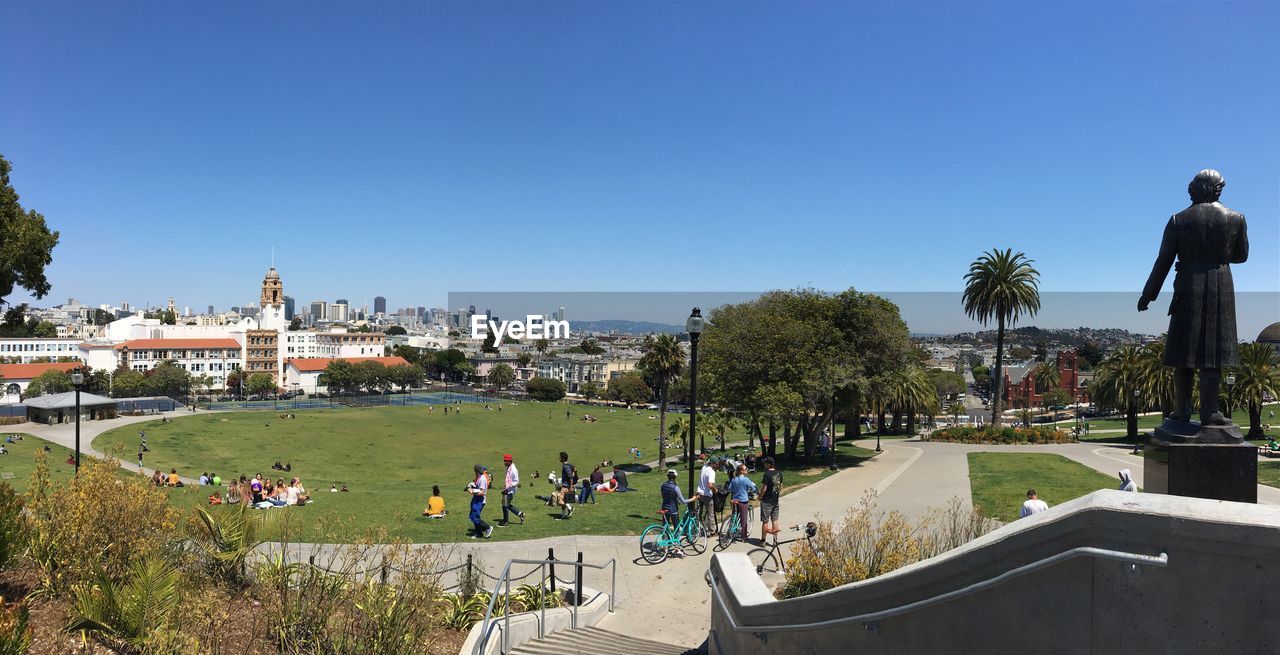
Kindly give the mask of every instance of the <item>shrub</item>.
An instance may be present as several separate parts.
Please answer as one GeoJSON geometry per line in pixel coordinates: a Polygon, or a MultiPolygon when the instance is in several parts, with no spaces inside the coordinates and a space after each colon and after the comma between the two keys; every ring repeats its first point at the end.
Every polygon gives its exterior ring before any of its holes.
{"type": "Polygon", "coordinates": [[[103,569],[96,569],[94,580],[80,583],[73,592],[72,618],[67,627],[67,631],[81,631],[95,636],[128,653],[169,653],[186,652],[194,646],[177,626],[178,610],[181,599],[180,573],[174,565],[158,555],[134,562],[124,582],[118,582],[103,569]]]}
{"type": "Polygon", "coordinates": [[[0,655],[27,655],[31,640],[31,632],[28,621],[29,617],[28,608],[25,603],[6,605],[4,598],[0,596],[0,655]]]}
{"type": "Polygon", "coordinates": [[[953,427],[935,431],[930,435],[929,440],[943,442],[974,444],[1051,444],[1072,442],[1073,438],[1068,431],[1060,430],[1051,427],[1039,426],[1031,427],[985,426],[980,428],[970,427],[953,427]]]}
{"type": "Polygon", "coordinates": [[[25,529],[22,517],[23,502],[21,496],[14,492],[8,484],[0,482],[0,571],[11,566],[26,547],[25,529]]]}
{"type": "Polygon", "coordinates": [[[174,540],[178,511],[168,505],[167,491],[153,486],[142,476],[119,477],[116,462],[84,457],[79,475],[51,490],[45,458],[39,453],[27,499],[30,510],[30,552],[40,569],[42,585],[47,592],[58,592],[82,581],[97,580],[99,572],[114,580],[121,580],[135,564],[168,549],[174,540]]]}
{"type": "Polygon", "coordinates": [[[565,397],[566,393],[566,388],[563,382],[555,379],[543,377],[534,377],[527,382],[526,386],[526,390],[530,398],[541,401],[556,401],[565,397]]]}
{"type": "Polygon", "coordinates": [[[930,508],[914,527],[899,512],[875,513],[873,498],[868,497],[859,508],[851,509],[838,525],[822,521],[812,542],[800,542],[787,563],[786,582],[781,594],[787,598],[802,596],[881,575],[954,548],[994,529],[998,523],[985,518],[956,498],[943,508],[930,508]]]}
{"type": "Polygon", "coordinates": [[[244,582],[247,558],[264,541],[262,537],[264,524],[275,518],[277,514],[255,510],[249,505],[242,503],[211,511],[199,506],[194,507],[195,520],[189,531],[192,541],[204,557],[207,567],[214,576],[232,584],[238,585],[244,582]]]}

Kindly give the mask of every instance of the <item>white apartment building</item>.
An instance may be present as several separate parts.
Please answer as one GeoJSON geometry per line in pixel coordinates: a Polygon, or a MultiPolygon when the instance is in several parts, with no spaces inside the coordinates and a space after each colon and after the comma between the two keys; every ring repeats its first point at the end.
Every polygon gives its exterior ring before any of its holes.
{"type": "Polygon", "coordinates": [[[538,376],[556,379],[564,383],[569,393],[579,393],[581,386],[589,382],[593,382],[602,389],[606,388],[612,379],[636,369],[639,359],[610,357],[602,355],[566,354],[542,360],[538,366],[538,376]]]}
{"type": "Polygon", "coordinates": [[[208,339],[141,339],[128,341],[114,346],[119,355],[119,364],[136,371],[144,372],[167,360],[174,360],[178,366],[195,376],[208,375],[211,379],[211,388],[222,388],[229,373],[244,367],[244,358],[241,342],[228,338],[208,339]]]}
{"type": "Polygon", "coordinates": [[[39,358],[50,358],[55,361],[61,357],[80,358],[79,345],[82,341],[77,338],[1,338],[0,343],[0,357],[16,363],[30,363],[39,358]]]}

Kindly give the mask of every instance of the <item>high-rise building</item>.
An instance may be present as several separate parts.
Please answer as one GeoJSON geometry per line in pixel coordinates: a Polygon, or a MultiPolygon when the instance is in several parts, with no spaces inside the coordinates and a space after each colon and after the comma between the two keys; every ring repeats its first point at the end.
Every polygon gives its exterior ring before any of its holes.
{"type": "Polygon", "coordinates": [[[328,306],[327,301],[313,301],[310,305],[310,313],[314,321],[318,322],[327,320],[328,316],[328,306]]]}
{"type": "Polygon", "coordinates": [[[292,321],[295,316],[295,298],[287,295],[284,298],[285,321],[292,321]]]}
{"type": "Polygon", "coordinates": [[[387,310],[386,307],[386,298],[382,296],[376,296],[374,300],[374,313],[377,314],[386,315],[387,310]]]}
{"type": "Polygon", "coordinates": [[[426,317],[426,307],[420,306],[416,308],[416,316],[420,321],[426,317]]]}
{"type": "Polygon", "coordinates": [[[335,304],[340,304],[349,306],[349,303],[347,299],[343,298],[338,298],[340,299],[334,300],[335,304]]]}
{"type": "Polygon", "coordinates": [[[207,313],[208,315],[212,315],[215,313],[213,305],[208,305],[207,309],[207,313]]]}
{"type": "Polygon", "coordinates": [[[345,302],[335,302],[329,306],[328,319],[333,322],[347,322],[349,319],[348,313],[349,307],[345,302]]]}

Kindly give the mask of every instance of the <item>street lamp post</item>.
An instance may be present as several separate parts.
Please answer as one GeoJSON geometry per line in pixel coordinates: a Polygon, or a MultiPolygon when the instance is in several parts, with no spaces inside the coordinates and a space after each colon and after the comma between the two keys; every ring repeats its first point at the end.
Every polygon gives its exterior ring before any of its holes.
{"type": "Polygon", "coordinates": [[[1135,440],[1133,453],[1137,455],[1140,451],[1141,439],[1141,433],[1137,430],[1138,412],[1138,400],[1140,396],[1140,390],[1135,388],[1133,391],[1133,419],[1134,424],[1135,440]]]}
{"type": "Polygon", "coordinates": [[[692,497],[695,491],[695,475],[692,448],[693,439],[696,434],[696,422],[698,410],[697,385],[697,349],[699,338],[704,328],[705,323],[699,308],[694,307],[686,322],[686,330],[690,336],[691,348],[690,380],[691,408],[689,424],[689,432],[686,438],[686,458],[688,466],[688,477],[689,497],[692,497]]]}
{"type": "Polygon", "coordinates": [[[76,368],[70,377],[75,389],[75,469],[77,476],[80,463],[80,396],[81,388],[84,382],[84,376],[81,368],[76,368]]]}

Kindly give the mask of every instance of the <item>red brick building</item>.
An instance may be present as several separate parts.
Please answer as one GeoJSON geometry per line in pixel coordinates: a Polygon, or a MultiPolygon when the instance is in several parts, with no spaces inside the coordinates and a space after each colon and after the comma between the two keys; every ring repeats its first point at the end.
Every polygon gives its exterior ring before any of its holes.
{"type": "MultiPolygon", "coordinates": [[[[1032,378],[1033,371],[1041,362],[1030,362],[1026,365],[1005,367],[1003,372],[1004,382],[1004,400],[1008,408],[1040,407],[1044,396],[1050,389],[1036,386],[1032,378]]],[[[1087,384],[1078,367],[1079,358],[1077,351],[1058,351],[1055,361],[1060,375],[1059,384],[1056,388],[1066,391],[1074,402],[1087,397],[1085,390],[1087,384]]]]}

